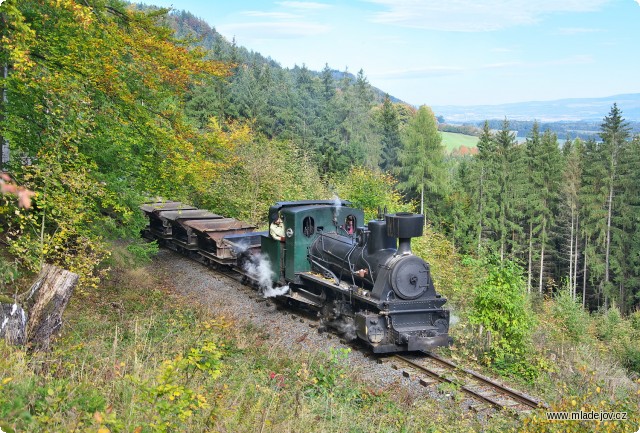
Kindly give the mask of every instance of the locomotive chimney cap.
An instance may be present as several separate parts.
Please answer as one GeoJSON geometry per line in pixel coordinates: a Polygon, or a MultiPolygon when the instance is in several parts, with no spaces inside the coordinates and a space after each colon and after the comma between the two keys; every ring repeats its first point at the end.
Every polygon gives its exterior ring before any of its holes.
{"type": "Polygon", "coordinates": [[[424,225],[424,215],[420,214],[415,214],[408,212],[400,212],[395,214],[389,214],[385,215],[387,231],[387,235],[394,238],[404,239],[422,236],[424,225]]]}

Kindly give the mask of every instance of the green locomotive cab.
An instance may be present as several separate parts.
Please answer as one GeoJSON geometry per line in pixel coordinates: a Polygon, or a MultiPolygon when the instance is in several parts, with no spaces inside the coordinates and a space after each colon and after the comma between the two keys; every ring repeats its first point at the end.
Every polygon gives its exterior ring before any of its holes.
{"type": "Polygon", "coordinates": [[[308,249],[320,234],[333,232],[346,236],[354,236],[356,227],[364,224],[364,214],[362,210],[350,207],[351,203],[347,201],[320,200],[314,201],[279,202],[269,209],[269,222],[274,221],[278,215],[283,222],[285,234],[284,241],[274,239],[269,235],[263,235],[261,239],[261,248],[271,265],[273,282],[277,285],[282,285],[290,283],[301,284],[299,273],[311,271],[311,264],[308,257],[308,249]]]}

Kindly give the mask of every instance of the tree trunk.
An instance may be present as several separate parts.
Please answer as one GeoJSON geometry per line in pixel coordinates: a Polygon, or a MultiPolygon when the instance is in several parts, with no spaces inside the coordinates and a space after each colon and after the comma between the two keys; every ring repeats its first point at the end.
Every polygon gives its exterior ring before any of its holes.
{"type": "Polygon", "coordinates": [[[578,268],[579,246],[579,216],[577,213],[576,217],[575,238],[575,243],[574,266],[574,272],[573,279],[574,283],[573,290],[574,294],[574,298],[577,297],[577,289],[578,279],[577,281],[578,273],[578,268]]]}
{"type": "Polygon", "coordinates": [[[546,218],[543,218],[542,226],[541,239],[540,237],[541,247],[540,265],[539,282],[539,293],[542,294],[543,290],[543,286],[544,264],[544,257],[546,241],[546,218]]]}
{"type": "Polygon", "coordinates": [[[544,236],[541,242],[541,250],[540,263],[539,284],[539,293],[542,294],[543,290],[543,279],[544,265],[544,261],[545,245],[544,236]]]}
{"type": "MultiPolygon", "coordinates": [[[[500,212],[500,259],[502,264],[504,262],[506,237],[505,233],[506,229],[505,216],[505,208],[504,203],[501,203],[500,212]]],[[[504,202],[504,193],[502,199],[504,202]]]]}
{"type": "Polygon", "coordinates": [[[4,338],[7,344],[12,345],[24,345],[26,341],[25,330],[26,329],[27,317],[24,311],[17,303],[9,304],[0,304],[0,338],[4,338]]]}
{"type": "MultiPolygon", "coordinates": [[[[424,179],[423,182],[421,186],[421,214],[424,215],[424,179]]],[[[426,225],[426,218],[424,219],[425,223],[425,227],[426,225]]]]}
{"type": "Polygon", "coordinates": [[[531,292],[532,284],[532,271],[533,273],[532,266],[532,235],[533,237],[532,230],[532,221],[530,221],[529,228],[529,240],[528,263],[528,271],[527,292],[529,293],[531,292]]]}
{"type": "Polygon", "coordinates": [[[586,305],[586,289],[587,267],[587,256],[588,238],[589,237],[585,236],[584,260],[583,271],[583,285],[582,289],[583,297],[583,309],[585,309],[586,305]]]}
{"type": "MultiPolygon", "coordinates": [[[[611,233],[612,208],[613,194],[613,185],[614,177],[612,174],[611,184],[609,189],[608,206],[607,226],[606,241],[605,264],[605,280],[604,282],[607,292],[609,288],[610,274],[609,266],[610,268],[610,255],[611,233]]],[[[608,293],[605,293],[605,309],[608,308],[608,293]]]]}
{"type": "Polygon", "coordinates": [[[78,275],[53,265],[45,264],[38,278],[40,285],[34,306],[29,311],[29,320],[27,324],[27,340],[33,350],[49,350],[51,337],[62,326],[62,314],[79,279],[78,275]]]}
{"type": "Polygon", "coordinates": [[[620,311],[623,315],[626,313],[625,304],[625,287],[623,282],[621,280],[619,290],[619,307],[620,311]]]}
{"type": "Polygon", "coordinates": [[[483,186],[484,170],[484,166],[481,166],[480,183],[479,199],[478,208],[478,214],[480,219],[479,224],[478,231],[477,254],[480,255],[481,243],[482,238],[483,222],[483,186]]]}
{"type": "Polygon", "coordinates": [[[573,243],[574,237],[573,239],[574,229],[574,209],[572,206],[571,211],[571,220],[570,239],[570,243],[569,266],[570,266],[569,273],[569,285],[571,297],[575,301],[575,294],[573,278],[573,261],[574,247],[573,243]]]}

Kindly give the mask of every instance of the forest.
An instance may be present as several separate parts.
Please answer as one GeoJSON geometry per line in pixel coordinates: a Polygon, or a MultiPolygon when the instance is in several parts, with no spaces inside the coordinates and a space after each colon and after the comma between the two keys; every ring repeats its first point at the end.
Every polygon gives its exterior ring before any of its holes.
{"type": "MultiPolygon", "coordinates": [[[[541,125],[536,122],[487,121],[480,133],[478,157],[452,158],[443,152],[433,127],[438,124],[426,106],[418,110],[373,90],[360,70],[355,78],[346,71],[341,75],[327,66],[318,74],[303,67],[290,70],[280,68],[275,62],[229,44],[209,26],[186,12],[172,14],[172,25],[178,35],[199,37],[203,46],[217,54],[217,59],[242,64],[229,80],[229,89],[216,91],[212,88],[198,89],[185,105],[192,119],[202,119],[218,109],[218,118],[252,119],[254,131],[267,139],[288,140],[305,153],[328,187],[355,166],[394,177],[393,185],[416,210],[425,213],[433,226],[446,234],[461,252],[474,255],[494,254],[516,261],[527,270],[527,289],[549,294],[565,284],[591,311],[614,304],[624,312],[632,312],[640,303],[640,242],[637,183],[639,137],[633,134],[622,110],[614,105],[588,139],[577,138],[560,145],[552,124],[541,125]],[[514,128],[528,130],[526,142],[520,146],[512,132],[514,128]]],[[[461,130],[443,125],[440,130],[461,130]]]]}
{"type": "MultiPolygon", "coordinates": [[[[548,372],[547,390],[567,409],[586,383],[572,372],[564,376],[574,391],[566,395],[553,387],[554,376],[565,367],[553,367],[548,354],[588,366],[595,353],[608,353],[607,361],[632,373],[611,387],[611,407],[626,409],[636,404],[627,391],[640,371],[640,228],[640,136],[633,134],[621,107],[613,105],[591,138],[569,140],[560,145],[557,134],[534,122],[525,142],[518,145],[509,120],[487,120],[480,131],[477,155],[451,156],[443,149],[437,116],[427,105],[413,107],[371,86],[364,71],[310,70],[305,65],[289,68],[229,41],[193,14],[111,0],[6,0],[0,7],[1,80],[0,136],[3,146],[3,186],[15,186],[0,198],[0,301],[11,298],[48,262],[80,275],[77,297],[86,302],[111,294],[115,275],[148,260],[158,249],[138,237],[145,223],[138,205],[158,197],[185,202],[265,227],[268,207],[276,201],[341,197],[364,209],[368,218],[382,209],[425,213],[428,224],[425,237],[416,242],[415,251],[432,263],[439,287],[460,315],[458,354],[529,384],[548,372]],[[30,206],[10,193],[16,191],[32,191],[30,206]],[[565,353],[567,341],[586,350],[565,353]],[[548,324],[533,317],[553,317],[548,324]],[[563,332],[548,331],[551,322],[563,332]],[[615,390],[627,392],[621,400],[615,390]]],[[[11,398],[23,398],[41,379],[16,382],[0,373],[1,387],[14,397],[0,397],[0,416],[19,413],[11,398]]],[[[138,421],[107,421],[117,415],[108,412],[110,397],[86,411],[85,425],[110,425],[111,431],[132,431],[138,421]]],[[[167,429],[154,417],[145,431],[179,431],[197,409],[183,409],[179,416],[167,409],[167,429]]],[[[37,377],[48,372],[18,370],[15,352],[1,345],[1,365],[14,376],[37,377]]],[[[75,342],[73,348],[61,349],[59,371],[70,370],[84,343],[75,342]]],[[[191,322],[181,314],[165,323],[185,331],[191,322]]],[[[158,299],[140,295],[141,303],[153,309],[158,299]]],[[[44,432],[54,417],[38,414],[44,432]]],[[[598,371],[598,390],[610,379],[598,371]]],[[[134,379],[134,387],[152,387],[151,382],[134,379]]],[[[184,384],[183,398],[197,398],[184,384]]],[[[48,400],[47,384],[37,391],[48,400]]]]}

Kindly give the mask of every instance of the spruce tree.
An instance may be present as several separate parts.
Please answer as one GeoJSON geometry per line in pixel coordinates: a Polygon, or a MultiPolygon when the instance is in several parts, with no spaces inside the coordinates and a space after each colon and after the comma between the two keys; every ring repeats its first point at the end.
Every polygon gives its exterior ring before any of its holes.
{"type": "Polygon", "coordinates": [[[444,149],[441,143],[442,137],[438,131],[435,117],[431,109],[426,106],[421,106],[416,115],[408,124],[403,135],[403,147],[399,157],[399,172],[406,180],[399,184],[402,189],[418,193],[420,197],[420,211],[423,215],[425,211],[425,195],[430,194],[441,197],[445,191],[445,186],[446,173],[444,165],[444,149]]]}
{"type": "Polygon", "coordinates": [[[504,260],[508,252],[513,257],[517,252],[517,239],[521,233],[519,222],[522,201],[521,197],[523,193],[522,183],[521,168],[523,157],[521,148],[517,147],[515,135],[509,130],[509,122],[505,118],[501,130],[495,135],[497,164],[498,173],[497,178],[497,201],[498,207],[497,236],[501,260],[504,260]]]}
{"type": "Polygon", "coordinates": [[[605,308],[608,308],[608,300],[611,295],[613,290],[611,282],[612,277],[611,272],[612,258],[611,254],[612,236],[612,228],[614,212],[618,210],[614,208],[614,200],[616,191],[619,187],[619,170],[620,156],[624,150],[626,140],[629,136],[629,126],[622,117],[622,113],[615,102],[609,114],[605,117],[601,127],[600,137],[602,138],[603,155],[605,158],[605,165],[606,173],[605,184],[607,191],[606,207],[607,217],[605,248],[605,259],[604,278],[602,284],[605,292],[605,308]]]}
{"type": "Polygon", "coordinates": [[[389,170],[394,168],[397,164],[397,154],[402,144],[400,134],[398,114],[387,93],[383,102],[378,118],[382,148],[382,153],[379,167],[383,170],[389,170]]]}
{"type": "Polygon", "coordinates": [[[584,254],[583,278],[582,283],[585,296],[588,283],[596,284],[597,293],[596,304],[600,305],[602,287],[600,283],[603,279],[605,263],[604,256],[607,223],[607,206],[608,189],[605,180],[608,175],[605,162],[606,156],[603,151],[603,146],[598,144],[593,138],[585,142],[583,171],[579,199],[581,206],[580,216],[582,223],[580,230],[585,243],[583,248],[584,254]]]}
{"type": "Polygon", "coordinates": [[[541,206],[540,202],[539,191],[535,186],[540,184],[541,173],[538,171],[540,162],[539,157],[541,150],[541,140],[539,130],[539,123],[535,121],[531,132],[527,138],[525,146],[526,164],[527,168],[526,173],[526,178],[528,185],[526,192],[527,196],[525,207],[526,220],[528,240],[527,281],[527,289],[530,293],[532,286],[534,261],[537,253],[538,236],[541,228],[538,224],[534,224],[536,220],[536,211],[540,210],[541,206]]]}
{"type": "Polygon", "coordinates": [[[489,248],[493,249],[493,244],[497,230],[498,212],[497,181],[499,173],[498,164],[498,156],[495,138],[490,129],[488,121],[485,121],[477,146],[478,147],[477,166],[475,173],[477,179],[476,183],[477,187],[474,197],[475,206],[479,217],[479,222],[477,226],[477,252],[479,255],[482,247],[483,239],[488,243],[489,248]]]}
{"type": "Polygon", "coordinates": [[[571,294],[573,299],[577,299],[577,292],[578,280],[577,282],[579,258],[581,254],[581,243],[579,235],[579,230],[582,223],[580,219],[580,205],[579,196],[582,180],[582,163],[584,144],[579,138],[574,141],[567,140],[563,146],[564,168],[562,175],[560,210],[560,215],[565,234],[561,241],[564,248],[568,246],[567,263],[568,280],[571,294]]]}

